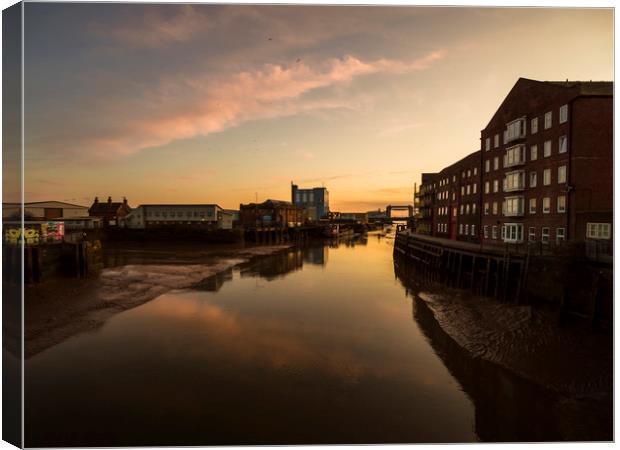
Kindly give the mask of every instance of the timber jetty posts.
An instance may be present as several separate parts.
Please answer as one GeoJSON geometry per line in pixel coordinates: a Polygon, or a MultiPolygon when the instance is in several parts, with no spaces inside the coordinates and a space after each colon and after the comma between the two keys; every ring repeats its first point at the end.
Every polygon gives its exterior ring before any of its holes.
{"type": "Polygon", "coordinates": [[[298,244],[302,244],[313,238],[325,238],[323,232],[330,224],[339,223],[342,229],[350,229],[356,232],[361,231],[360,226],[356,224],[345,222],[330,221],[324,223],[312,224],[294,227],[289,227],[274,225],[260,224],[245,228],[244,235],[244,239],[260,245],[264,245],[279,244],[287,242],[298,244]]]}
{"type": "Polygon", "coordinates": [[[457,241],[448,241],[444,239],[423,236],[404,230],[399,230],[395,238],[394,251],[395,255],[400,255],[414,264],[425,281],[441,283],[454,288],[467,289],[479,295],[492,297],[505,301],[519,304],[523,302],[523,294],[527,276],[529,261],[529,254],[521,255],[495,249],[482,251],[479,245],[457,241]]]}
{"type": "Polygon", "coordinates": [[[18,284],[22,282],[22,265],[23,267],[23,281],[27,284],[37,283],[61,275],[66,275],[77,278],[86,278],[99,271],[102,267],[101,254],[101,245],[99,241],[84,241],[77,243],[68,243],[25,245],[22,252],[22,246],[5,244],[3,248],[3,281],[18,284]]]}

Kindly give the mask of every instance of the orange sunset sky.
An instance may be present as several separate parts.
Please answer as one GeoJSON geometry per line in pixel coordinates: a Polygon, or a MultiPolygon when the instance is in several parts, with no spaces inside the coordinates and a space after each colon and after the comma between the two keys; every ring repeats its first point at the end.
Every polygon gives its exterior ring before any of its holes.
{"type": "Polygon", "coordinates": [[[364,211],[395,203],[412,203],[413,184],[420,181],[420,173],[436,171],[479,148],[479,133],[519,77],[546,80],[613,80],[613,13],[611,9],[550,9],[310,6],[261,6],[27,3],[25,7],[25,201],[56,200],[89,205],[94,196],[120,198],[126,195],[132,207],[144,203],[216,203],[226,208],[238,208],[240,204],[270,198],[289,200],[291,180],[303,187],[326,186],[329,190],[332,211],[364,211]]]}

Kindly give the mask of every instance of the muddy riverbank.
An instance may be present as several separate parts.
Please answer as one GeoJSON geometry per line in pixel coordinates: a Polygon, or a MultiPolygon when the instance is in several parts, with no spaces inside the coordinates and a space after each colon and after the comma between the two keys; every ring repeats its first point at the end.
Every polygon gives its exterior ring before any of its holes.
{"type": "Polygon", "coordinates": [[[575,420],[569,434],[570,438],[581,440],[595,439],[605,435],[612,440],[613,395],[613,334],[607,330],[594,329],[587,324],[576,322],[559,324],[557,312],[542,307],[536,308],[529,305],[516,305],[474,295],[466,291],[443,287],[434,282],[431,286],[416,281],[415,271],[403,262],[395,261],[395,269],[401,282],[408,288],[416,301],[424,304],[446,335],[471,356],[497,365],[522,378],[556,394],[558,406],[567,412],[575,411],[575,420]],[[589,411],[586,419],[583,415],[584,410],[589,411]]]}
{"type": "Polygon", "coordinates": [[[235,245],[228,246],[190,245],[160,245],[152,247],[138,243],[103,250],[104,268],[96,277],[85,279],[56,279],[25,287],[25,354],[27,358],[63,341],[76,334],[98,328],[108,319],[117,313],[136,307],[168,291],[193,287],[217,275],[223,275],[234,267],[252,260],[289,249],[292,245],[282,245],[247,247],[235,245]]]}

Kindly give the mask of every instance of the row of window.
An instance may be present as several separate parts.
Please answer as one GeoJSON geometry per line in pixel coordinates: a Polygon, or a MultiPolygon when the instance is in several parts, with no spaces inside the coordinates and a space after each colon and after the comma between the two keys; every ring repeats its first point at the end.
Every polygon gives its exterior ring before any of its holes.
{"type": "MultiPolygon", "coordinates": [[[[522,170],[518,171],[507,172],[503,184],[503,192],[511,192],[517,190],[522,190],[526,188],[525,177],[525,171],[522,170]]],[[[557,167],[557,175],[556,180],[557,184],[565,184],[567,181],[567,165],[562,165],[557,167]]],[[[484,194],[490,194],[492,185],[492,192],[495,193],[499,192],[499,180],[495,180],[489,181],[485,181],[484,188],[484,194]]],[[[548,168],[543,170],[543,186],[548,186],[552,184],[552,168],[548,168]]],[[[533,188],[537,186],[537,171],[531,171],[529,174],[529,187],[533,188]]]]}
{"type": "Polygon", "coordinates": [[[476,236],[475,230],[476,228],[475,224],[470,224],[472,225],[466,224],[459,224],[459,235],[463,235],[468,236],[466,235],[476,236]]]}
{"type": "MultiPolygon", "coordinates": [[[[506,130],[504,130],[503,137],[503,144],[508,143],[519,138],[525,137],[526,133],[526,122],[525,118],[519,118],[507,124],[506,130]]],[[[543,125],[545,130],[551,128],[553,125],[553,111],[549,111],[544,114],[543,125]]],[[[564,104],[559,109],[559,124],[565,123],[568,119],[568,105],[564,104]]],[[[530,120],[530,134],[536,134],[538,131],[538,117],[535,117],[530,120]]],[[[493,135],[493,148],[498,148],[500,144],[500,133],[493,135]]],[[[491,137],[487,137],[485,141],[485,151],[491,151],[491,137]]]]}
{"type": "MultiPolygon", "coordinates": [[[[506,216],[513,216],[524,215],[524,197],[520,196],[518,197],[506,197],[505,201],[502,204],[502,213],[506,216]]],[[[566,195],[558,195],[556,198],[556,213],[562,213],[566,212],[566,195]]],[[[494,202],[491,204],[488,202],[484,202],[484,215],[490,215],[492,210],[492,215],[498,215],[498,202],[494,202]]],[[[551,197],[543,197],[541,202],[542,208],[542,212],[545,214],[551,213],[551,197]]],[[[530,198],[528,201],[528,210],[529,214],[536,214],[537,210],[537,198],[530,198]]]]}
{"type": "MultiPolygon", "coordinates": [[[[503,159],[503,167],[506,168],[526,163],[526,148],[524,144],[521,144],[507,149],[503,159]]],[[[485,160],[485,173],[489,173],[491,170],[495,171],[500,169],[500,161],[498,156],[485,160]],[[493,168],[491,169],[491,163],[493,168]]],[[[567,135],[563,135],[558,138],[558,154],[566,153],[568,148],[567,135]]],[[[543,157],[550,157],[552,154],[552,140],[548,140],[543,142],[543,157]]],[[[534,161],[538,159],[538,144],[534,144],[530,146],[530,161],[534,161]]]]}
{"type": "Polygon", "coordinates": [[[186,217],[190,218],[192,217],[197,218],[212,217],[214,216],[213,211],[207,211],[205,215],[205,211],[158,211],[147,211],[146,217],[162,217],[166,218],[168,217],[172,218],[177,217],[186,217]]]}
{"type": "MultiPolygon", "coordinates": [[[[523,235],[524,229],[523,224],[513,223],[507,223],[500,227],[501,233],[500,239],[505,242],[523,242],[523,235]]],[[[498,240],[498,226],[483,226],[483,235],[485,239],[489,239],[498,240]]],[[[551,234],[550,236],[551,227],[540,227],[540,240],[542,243],[546,243],[550,242],[551,234]]],[[[566,229],[563,227],[555,228],[555,237],[556,243],[560,243],[566,241],[566,229]]],[[[528,242],[536,242],[538,237],[537,231],[537,227],[528,227],[528,242]]]]}
{"type": "MultiPolygon", "coordinates": [[[[477,167],[472,168],[474,169],[463,170],[462,173],[462,178],[470,178],[472,175],[475,176],[477,175],[477,167]]],[[[442,179],[438,182],[440,187],[450,184],[450,179],[451,178],[447,177],[442,179]]],[[[453,175],[452,180],[453,183],[456,183],[456,175],[453,175]]]]}

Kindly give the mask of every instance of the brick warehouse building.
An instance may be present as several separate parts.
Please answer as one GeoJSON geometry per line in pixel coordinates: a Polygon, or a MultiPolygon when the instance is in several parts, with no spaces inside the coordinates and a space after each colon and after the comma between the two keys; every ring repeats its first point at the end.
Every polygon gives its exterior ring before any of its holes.
{"type": "Polygon", "coordinates": [[[543,82],[520,78],[504,100],[487,125],[481,132],[483,202],[482,221],[482,238],[485,245],[500,242],[544,242],[583,241],[587,238],[610,239],[613,210],[613,135],[613,84],[609,82],[543,82]]]}
{"type": "Polygon", "coordinates": [[[481,176],[479,167],[480,163],[480,151],[476,151],[441,171],[435,176],[435,186],[436,198],[434,209],[435,224],[432,235],[434,236],[471,242],[479,242],[480,216],[480,188],[481,176]]]}
{"type": "Polygon", "coordinates": [[[538,242],[590,241],[607,242],[610,249],[613,212],[613,82],[544,82],[520,78],[506,97],[481,134],[481,150],[444,169],[438,174],[424,174],[419,194],[421,222],[428,221],[433,236],[476,242],[477,237],[486,245],[531,241],[538,242]],[[458,165],[472,163],[478,154],[478,203],[474,214],[473,178],[468,184],[462,168],[459,184],[453,180],[458,165]],[[449,218],[446,212],[454,213],[455,205],[457,212],[455,237],[454,216],[449,218]],[[466,184],[472,186],[468,197],[466,184]]]}
{"type": "Polygon", "coordinates": [[[436,185],[435,180],[438,174],[434,173],[422,173],[421,178],[421,184],[419,190],[414,195],[414,203],[417,204],[419,214],[416,220],[416,233],[431,235],[434,229],[435,220],[434,209],[436,192],[435,191],[436,185]]]}

